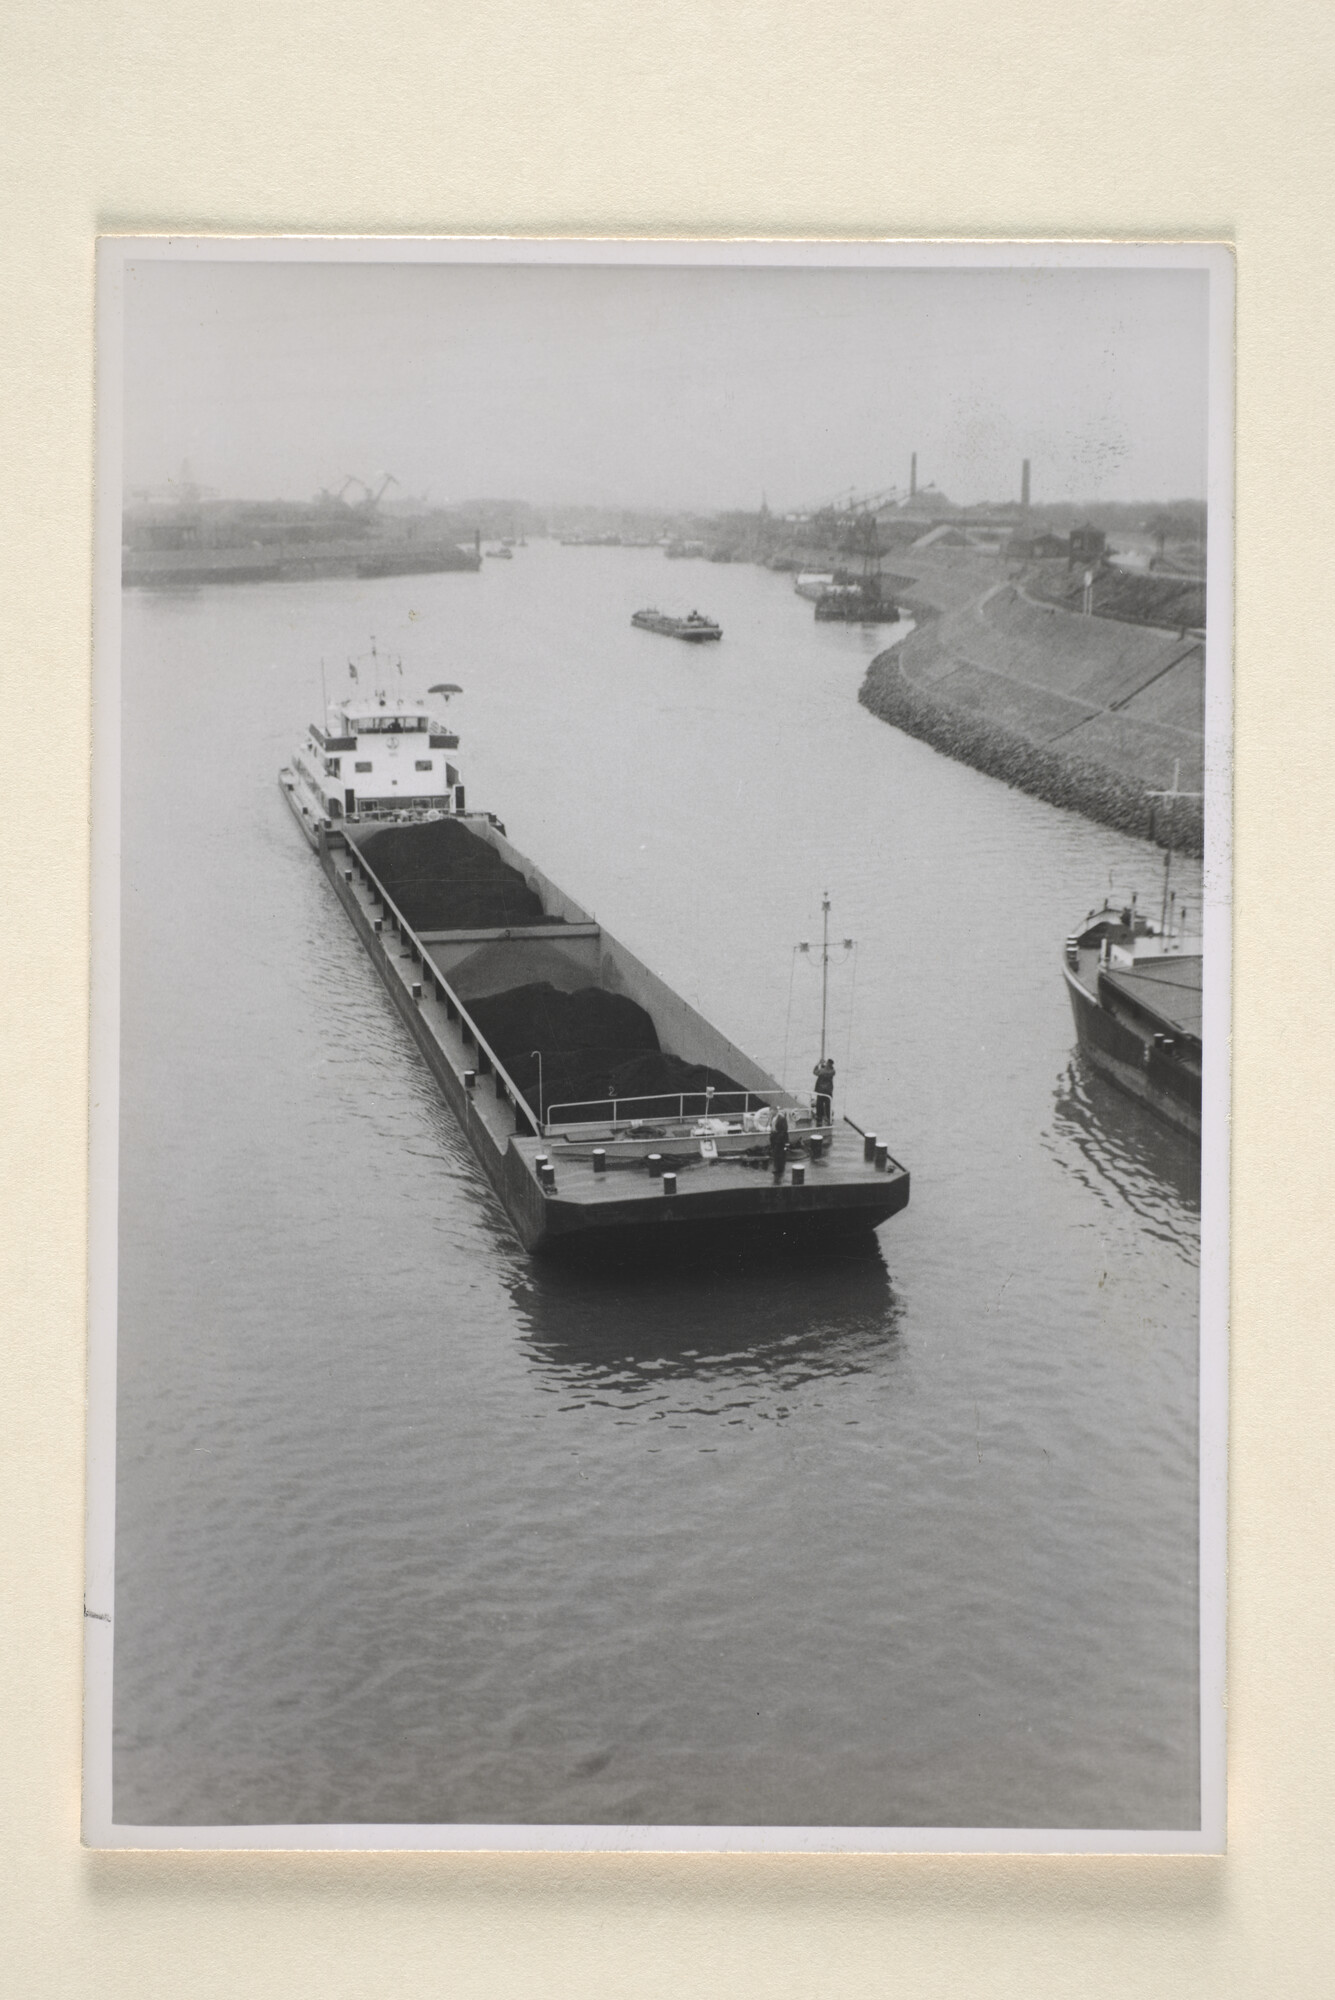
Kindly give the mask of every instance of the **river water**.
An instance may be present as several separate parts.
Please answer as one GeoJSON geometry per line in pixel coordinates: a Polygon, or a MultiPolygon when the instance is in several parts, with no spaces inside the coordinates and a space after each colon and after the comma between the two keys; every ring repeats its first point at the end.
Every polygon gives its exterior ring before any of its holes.
{"type": "MultiPolygon", "coordinates": [[[[125,599],[122,1161],[115,1641],[115,1818],[126,1823],[451,1822],[1179,1827],[1198,1823],[1196,1362],[1199,1215],[1193,1150],[1081,1068],[1059,966],[1063,937],[1111,884],[1157,895],[1158,854],[961,767],[870,717],[855,699],[868,657],[892,635],[819,624],[781,575],[540,541],[472,575],[229,587],[125,599]],[[731,1037],[793,1085],[807,1087],[819,1040],[819,978],[809,953],[827,886],[839,941],[829,987],[838,1102],[912,1168],[912,1204],[855,1257],[779,1268],[591,1275],[527,1259],[281,800],[275,776],[345,659],[371,641],[404,657],[407,691],[452,679],[470,805],[495,809],[518,846],[731,1037]],[[724,642],[697,650],[629,627],[630,611],[650,601],[720,618],[724,642]]],[[[1182,863],[1178,884],[1199,911],[1199,867],[1182,863]]]]}

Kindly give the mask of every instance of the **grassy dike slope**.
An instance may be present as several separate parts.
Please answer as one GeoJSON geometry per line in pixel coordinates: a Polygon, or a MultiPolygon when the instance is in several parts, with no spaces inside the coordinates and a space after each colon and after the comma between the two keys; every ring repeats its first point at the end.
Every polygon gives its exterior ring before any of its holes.
{"type": "MultiPolygon", "coordinates": [[[[1164,815],[1146,795],[1171,785],[1176,761],[1184,791],[1202,789],[1204,649],[1201,639],[1059,610],[1032,600],[998,560],[962,551],[922,551],[899,559],[896,566],[913,579],[903,601],[918,623],[907,641],[878,655],[870,664],[859,697],[873,713],[949,755],[1055,804],[1144,838],[1165,837],[1164,815]]],[[[1175,845],[1200,854],[1204,820],[1200,800],[1186,800],[1176,807],[1175,845]]]]}

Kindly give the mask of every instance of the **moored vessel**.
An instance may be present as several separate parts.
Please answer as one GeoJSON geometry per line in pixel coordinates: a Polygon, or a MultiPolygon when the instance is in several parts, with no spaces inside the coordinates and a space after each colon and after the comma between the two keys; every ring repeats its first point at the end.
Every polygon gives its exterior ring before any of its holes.
{"type": "Polygon", "coordinates": [[[900,614],[897,602],[874,581],[867,583],[834,584],[816,598],[814,612],[816,620],[869,624],[897,622],[900,614]]]}
{"type": "Polygon", "coordinates": [[[631,621],[633,625],[692,643],[719,640],[722,636],[721,626],[694,609],[684,617],[662,612],[655,607],[646,607],[633,613],[631,621]]]}
{"type": "Polygon", "coordinates": [[[1198,1142],[1201,1134],[1202,1037],[1202,951],[1173,922],[1152,923],[1133,898],[1092,911],[1066,941],[1063,969],[1079,1043],[1093,1068],[1198,1142]]]}
{"type": "Polygon", "coordinates": [[[907,1205],[910,1175],[874,1132],[790,1092],[648,969],[509,842],[495,815],[467,810],[442,707],[459,688],[442,682],[423,701],[354,692],[335,701],[280,777],[284,795],[527,1250],[764,1243],[774,1246],[866,1233],[907,1205]]]}

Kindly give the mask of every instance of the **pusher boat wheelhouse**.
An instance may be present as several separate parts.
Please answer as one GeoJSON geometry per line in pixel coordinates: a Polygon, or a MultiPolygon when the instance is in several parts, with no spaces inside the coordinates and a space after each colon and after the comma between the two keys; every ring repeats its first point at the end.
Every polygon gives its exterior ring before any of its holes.
{"type": "MultiPolygon", "coordinates": [[[[451,695],[462,691],[453,683],[439,683],[429,691],[437,702],[413,700],[376,686],[364,694],[356,687],[327,705],[324,726],[310,724],[305,742],[293,758],[291,768],[310,813],[334,823],[344,819],[391,817],[405,812],[464,811],[464,792],[457,767],[449,760],[459,741],[444,719],[443,708],[451,695]]],[[[361,679],[356,663],[350,663],[350,673],[361,679]]],[[[374,653],[370,657],[377,667],[383,665],[374,653]]]]}

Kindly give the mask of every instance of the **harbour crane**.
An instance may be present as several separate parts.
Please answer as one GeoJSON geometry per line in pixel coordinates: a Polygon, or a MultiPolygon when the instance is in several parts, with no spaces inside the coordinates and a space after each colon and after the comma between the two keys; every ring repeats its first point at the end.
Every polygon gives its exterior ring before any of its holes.
{"type": "Polygon", "coordinates": [[[338,493],[332,496],[321,495],[321,499],[332,498],[333,505],[341,502],[349,486],[358,486],[362,489],[363,499],[355,504],[359,510],[370,513],[375,511],[390,484],[400,484],[393,473],[385,473],[380,476],[380,485],[374,489],[366,480],[357,475],[346,475],[338,493]]]}
{"type": "Polygon", "coordinates": [[[336,492],[323,487],[316,497],[314,504],[322,510],[333,510],[343,504],[343,497],[349,486],[360,483],[351,475],[347,475],[336,492]]]}
{"type": "Polygon", "coordinates": [[[899,488],[893,486],[875,492],[859,493],[858,489],[850,487],[812,511],[817,514],[832,514],[841,520],[876,512],[883,506],[901,497],[899,488]]]}

